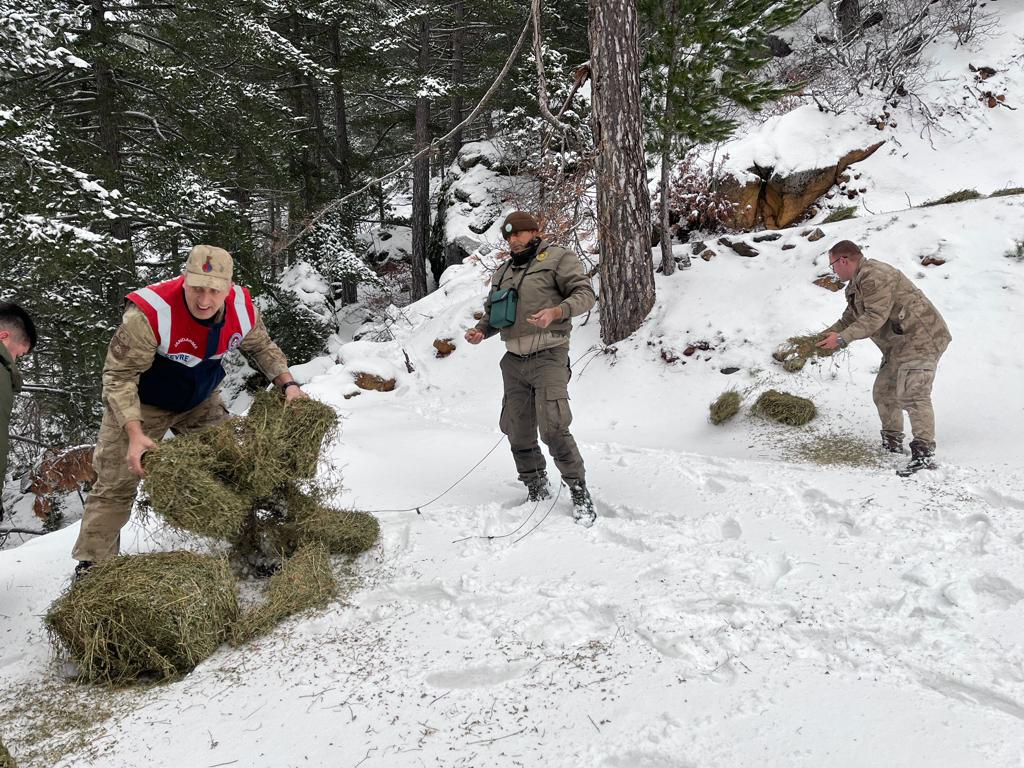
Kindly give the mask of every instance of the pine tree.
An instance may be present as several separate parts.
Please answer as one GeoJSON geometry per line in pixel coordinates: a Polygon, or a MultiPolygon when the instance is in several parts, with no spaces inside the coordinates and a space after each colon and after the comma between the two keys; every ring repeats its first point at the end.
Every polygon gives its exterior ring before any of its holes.
{"type": "Polygon", "coordinates": [[[666,275],[674,272],[667,195],[673,158],[683,156],[697,144],[721,140],[731,135],[737,123],[723,108],[734,105],[752,110],[789,92],[769,79],[762,70],[770,55],[766,38],[774,31],[798,18],[812,4],[807,0],[641,0],[640,11],[651,32],[646,41],[645,72],[647,111],[650,115],[648,149],[660,156],[660,217],[662,269],[666,275]]]}

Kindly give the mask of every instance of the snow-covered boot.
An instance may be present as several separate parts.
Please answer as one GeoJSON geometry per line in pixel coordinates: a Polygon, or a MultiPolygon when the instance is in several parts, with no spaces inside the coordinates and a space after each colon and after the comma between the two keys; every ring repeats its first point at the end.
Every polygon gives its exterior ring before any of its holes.
{"type": "Polygon", "coordinates": [[[596,521],[596,513],[593,501],[583,480],[568,481],[568,486],[570,490],[573,507],[573,517],[575,522],[585,527],[589,527],[596,521]]]}
{"type": "Polygon", "coordinates": [[[910,444],[911,453],[912,457],[910,462],[904,467],[895,472],[902,477],[907,477],[923,469],[935,469],[937,465],[934,460],[934,451],[917,440],[913,440],[910,444]]]}
{"type": "Polygon", "coordinates": [[[906,454],[903,446],[904,434],[900,432],[881,431],[881,436],[882,440],[881,444],[884,451],[897,454],[906,454]]]}
{"type": "Polygon", "coordinates": [[[528,492],[528,502],[538,502],[551,497],[551,492],[546,473],[541,472],[524,481],[528,492]]]}

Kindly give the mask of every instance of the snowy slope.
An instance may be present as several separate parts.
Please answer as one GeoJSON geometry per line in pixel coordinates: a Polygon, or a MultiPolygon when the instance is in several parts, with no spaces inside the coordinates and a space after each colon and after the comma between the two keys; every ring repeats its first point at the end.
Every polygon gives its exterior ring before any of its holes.
{"type": "MultiPolygon", "coordinates": [[[[527,505],[497,423],[501,396],[498,340],[472,347],[460,340],[478,310],[495,256],[446,271],[439,291],[391,316],[392,341],[335,341],[334,354],[294,368],[310,393],[338,408],[344,423],[332,457],[345,479],[337,501],[379,514],[382,542],[354,564],[348,595],[325,612],[290,621],[269,637],[239,649],[224,648],[185,679],[151,689],[112,691],[69,683],[47,644],[40,618],[70,578],[77,525],[0,553],[0,735],[24,766],[327,768],[430,766],[601,766],[605,768],[932,768],[1007,768],[1024,765],[1024,366],[1018,348],[1024,336],[1024,262],[1006,256],[1024,237],[1024,195],[902,211],[956,189],[1024,186],[1023,111],[972,105],[930,137],[904,115],[885,134],[888,144],[856,168],[866,189],[857,219],[823,227],[827,237],[811,243],[797,226],[746,259],[712,242],[716,257],[658,282],[658,302],[642,329],[611,352],[600,345],[597,312],[576,322],[572,352],[573,431],[583,451],[600,518],[590,531],[573,525],[564,488],[554,504],[527,505]],[[940,469],[901,481],[887,456],[853,466],[822,466],[802,458],[808,445],[831,434],[873,445],[879,428],[869,392],[880,354],[868,341],[798,374],[786,374],[769,355],[789,335],[821,329],[840,316],[844,299],[811,283],[828,271],[826,247],[846,237],[908,274],[942,311],[955,338],[940,366],[935,389],[940,469]],[[821,415],[805,429],[776,427],[744,413],[720,428],[707,422],[707,404],[730,386],[744,392],[747,407],[768,386],[814,398],[821,415]],[[352,377],[359,371],[397,379],[393,393],[358,392],[352,377]],[[454,338],[455,353],[436,359],[432,341],[454,338]],[[942,266],[920,266],[925,255],[946,260],[942,266]]],[[[730,144],[730,162],[802,168],[881,136],[859,116],[834,119],[806,111],[783,116],[730,144]]],[[[1013,107],[1024,90],[1024,6],[1003,0],[1000,32],[985,48],[935,51],[944,69],[935,86],[950,105],[961,104],[970,64],[994,66],[1013,107]]],[[[121,540],[129,553],[181,546],[173,532],[132,523],[121,540]]]]}
{"type": "Polygon", "coordinates": [[[718,157],[727,156],[723,169],[741,179],[756,180],[748,170],[755,165],[774,168],[782,176],[803,170],[830,167],[847,152],[885,142],[873,155],[850,169],[858,178],[850,187],[864,190],[854,201],[838,195],[830,206],[856,205],[860,216],[903,210],[963,189],[975,189],[984,196],[1000,189],[1024,187],[1024,165],[1020,161],[1020,141],[1024,131],[1024,5],[1018,2],[987,3],[980,12],[996,14],[997,23],[989,34],[976,37],[965,46],[956,47],[954,41],[936,43],[928,49],[929,72],[919,94],[933,117],[926,119],[917,101],[905,100],[896,107],[885,107],[889,113],[882,131],[875,127],[881,108],[853,103],[843,115],[822,114],[813,103],[772,118],[756,130],[742,134],[715,149],[718,157]],[[978,97],[988,92],[1005,99],[992,109],[978,97]],[[971,68],[991,67],[997,74],[982,81],[971,68]]]}
{"type": "MultiPolygon", "coordinates": [[[[1018,436],[1024,428],[1021,361],[1011,340],[1023,338],[1024,264],[1003,255],[1024,234],[1024,197],[933,208],[830,225],[825,239],[811,244],[795,228],[748,260],[728,251],[658,283],[659,302],[644,327],[613,354],[599,354],[596,315],[573,336],[575,434],[583,449],[601,517],[591,531],[572,525],[565,491],[551,508],[526,506],[504,443],[443,498],[418,512],[381,512],[383,543],[357,563],[358,579],[344,605],[288,624],[270,638],[238,650],[224,649],[184,680],[143,693],[108,694],[115,712],[93,748],[66,757],[61,766],[163,766],[745,766],[1017,766],[1024,761],[1024,464],[1018,436]],[[878,428],[868,392],[879,353],[866,341],[835,362],[788,375],[769,359],[774,344],[791,333],[820,328],[840,315],[842,298],[810,283],[826,269],[825,244],[848,237],[912,275],[945,314],[955,339],[939,371],[936,400],[942,469],[904,482],[891,473],[896,460],[880,459],[878,466],[823,467],[786,458],[805,432],[772,427],[744,414],[722,428],[706,423],[706,403],[729,385],[750,393],[774,385],[815,398],[822,413],[811,429],[873,439],[878,428]],[[666,364],[660,352],[708,340],[715,350],[666,364]],[[940,252],[948,263],[920,268],[919,256],[940,252]]],[[[345,421],[335,456],[345,475],[340,501],[375,511],[426,504],[499,444],[499,342],[473,347],[458,341],[484,291],[485,268],[469,264],[446,272],[442,290],[409,309],[393,343],[353,342],[301,369],[311,393],[337,406],[345,421]],[[398,376],[397,390],[345,399],[359,370],[398,376]],[[456,352],[438,360],[430,343],[441,336],[456,338],[456,352]]],[[[38,619],[68,579],[73,528],[0,554],[0,602],[6,629],[0,660],[8,691],[32,691],[56,675],[38,619]]],[[[132,527],[124,541],[131,552],[169,546],[169,533],[132,527]]],[[[28,713],[13,714],[7,704],[4,739],[17,752],[28,713]]]]}

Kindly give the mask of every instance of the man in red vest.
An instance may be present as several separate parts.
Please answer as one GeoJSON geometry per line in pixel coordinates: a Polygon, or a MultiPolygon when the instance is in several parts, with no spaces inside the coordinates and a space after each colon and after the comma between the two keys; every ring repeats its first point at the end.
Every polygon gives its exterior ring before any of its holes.
{"type": "Polygon", "coordinates": [[[182,275],[172,280],[152,285],[128,294],[123,319],[109,346],[103,371],[103,400],[105,407],[93,460],[98,477],[86,503],[80,530],[72,555],[78,562],[76,577],[86,572],[94,563],[118,555],[120,530],[128,522],[139,478],[143,476],[142,455],[170,430],[176,434],[212,426],[228,416],[217,389],[225,374],[221,361],[225,353],[239,348],[282,390],[287,400],[306,396],[289,372],[287,360],[278,346],[271,340],[247,289],[232,283],[233,260],[227,251],[206,244],[193,247],[182,275]]]}

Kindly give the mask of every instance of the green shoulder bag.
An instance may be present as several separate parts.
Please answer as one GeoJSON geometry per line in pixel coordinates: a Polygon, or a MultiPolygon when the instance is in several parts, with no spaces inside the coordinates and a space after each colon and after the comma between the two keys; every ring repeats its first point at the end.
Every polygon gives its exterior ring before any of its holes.
{"type": "MultiPolygon", "coordinates": [[[[488,323],[492,328],[501,329],[513,326],[516,320],[519,290],[529,269],[529,263],[524,269],[524,273],[516,287],[500,288],[492,291],[489,296],[490,310],[488,323]]],[[[511,262],[510,260],[506,265],[501,277],[496,283],[500,286],[511,262]]]]}

